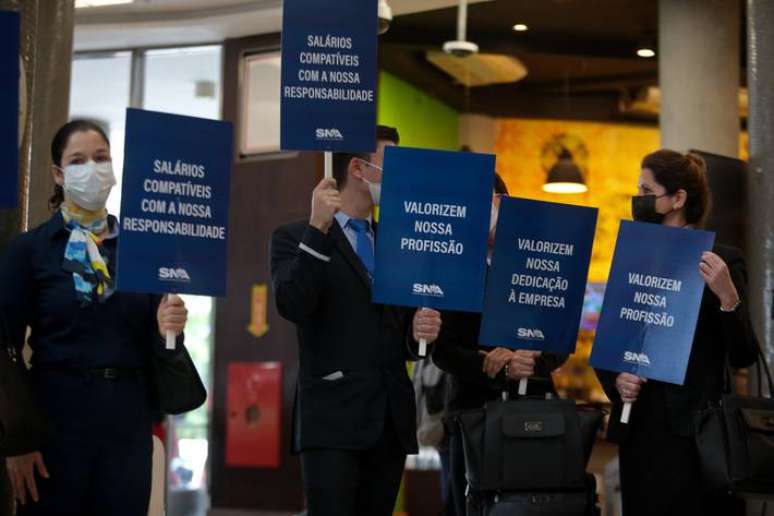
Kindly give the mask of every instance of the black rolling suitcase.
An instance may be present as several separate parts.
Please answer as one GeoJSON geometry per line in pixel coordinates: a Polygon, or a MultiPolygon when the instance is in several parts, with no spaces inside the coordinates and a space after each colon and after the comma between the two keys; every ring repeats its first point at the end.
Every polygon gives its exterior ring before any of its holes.
{"type": "Polygon", "coordinates": [[[589,406],[577,406],[573,400],[522,398],[517,400],[489,402],[485,408],[458,413],[451,418],[462,440],[465,458],[467,486],[467,516],[590,516],[599,514],[596,499],[596,485],[593,475],[586,474],[586,468],[597,432],[604,416],[603,410],[589,406]]]}
{"type": "Polygon", "coordinates": [[[581,490],[549,491],[492,493],[469,491],[467,498],[467,516],[599,516],[601,512],[598,505],[595,476],[587,473],[587,487],[581,490]]]}

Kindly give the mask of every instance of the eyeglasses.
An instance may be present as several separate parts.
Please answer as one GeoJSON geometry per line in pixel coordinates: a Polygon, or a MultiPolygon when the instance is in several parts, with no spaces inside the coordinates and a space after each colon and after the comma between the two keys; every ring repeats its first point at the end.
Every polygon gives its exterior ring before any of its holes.
{"type": "Polygon", "coordinates": [[[383,172],[383,168],[371,162],[360,158],[355,158],[359,161],[382,172],[383,172]]]}

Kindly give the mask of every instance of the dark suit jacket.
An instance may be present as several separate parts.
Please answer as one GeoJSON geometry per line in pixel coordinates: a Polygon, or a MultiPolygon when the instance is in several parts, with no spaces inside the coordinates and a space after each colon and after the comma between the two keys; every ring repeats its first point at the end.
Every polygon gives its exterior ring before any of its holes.
{"type": "Polygon", "coordinates": [[[718,245],[714,250],[728,265],[731,277],[738,291],[742,303],[736,311],[728,313],[721,311],[719,298],[706,286],[704,291],[691,354],[683,386],[649,380],[643,387],[637,401],[633,406],[629,425],[621,425],[620,415],[623,404],[615,386],[618,373],[600,370],[595,371],[613,406],[607,438],[620,442],[626,441],[628,427],[639,424],[666,426],[666,430],[676,435],[689,436],[693,434],[693,419],[695,412],[720,399],[723,387],[724,371],[726,357],[733,368],[747,367],[755,363],[758,353],[758,344],[749,316],[747,300],[747,272],[741,252],[737,249],[718,245]]]}
{"type": "Polygon", "coordinates": [[[414,391],[408,376],[405,362],[410,356],[409,345],[416,345],[410,337],[412,310],[372,303],[371,284],[367,272],[336,221],[326,235],[304,222],[282,226],[274,232],[271,244],[271,271],[277,308],[283,317],[297,325],[300,364],[294,413],[294,452],[317,448],[340,449],[366,449],[374,445],[381,436],[389,417],[406,452],[417,452],[414,391]]]}
{"type": "MultiPolygon", "coordinates": [[[[448,381],[447,400],[446,407],[448,411],[464,410],[480,408],[488,401],[500,399],[506,386],[504,371],[494,378],[490,378],[482,371],[483,358],[479,353],[479,337],[481,314],[464,312],[450,312],[442,313],[443,326],[439,338],[433,346],[432,357],[435,364],[452,375],[448,381]]],[[[555,393],[551,379],[551,372],[566,361],[567,355],[544,353],[536,360],[535,377],[529,380],[527,395],[541,396],[548,392],[555,393]]],[[[513,397],[517,388],[517,382],[508,382],[508,388],[513,397]]]]}

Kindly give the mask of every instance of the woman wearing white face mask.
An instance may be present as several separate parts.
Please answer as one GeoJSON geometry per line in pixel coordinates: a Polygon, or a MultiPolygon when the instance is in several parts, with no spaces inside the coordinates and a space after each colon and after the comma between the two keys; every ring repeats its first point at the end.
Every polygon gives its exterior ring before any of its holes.
{"type": "Polygon", "coordinates": [[[145,375],[152,353],[167,357],[163,337],[169,330],[181,336],[188,314],[181,300],[118,292],[113,288],[118,230],[117,220],[106,212],[105,203],[116,181],[112,169],[109,141],[102,129],[88,121],[72,121],[61,128],[53,139],[51,151],[55,192],[50,202],[54,214],[48,222],[14,239],[0,264],[0,316],[4,321],[10,346],[18,350],[23,346],[27,329],[33,354],[29,380],[38,401],[53,423],[54,435],[49,442],[41,442],[31,433],[27,443],[9,453],[6,463],[20,515],[115,515],[138,516],[146,514],[150,489],[152,451],[151,422],[154,410],[145,375]]]}

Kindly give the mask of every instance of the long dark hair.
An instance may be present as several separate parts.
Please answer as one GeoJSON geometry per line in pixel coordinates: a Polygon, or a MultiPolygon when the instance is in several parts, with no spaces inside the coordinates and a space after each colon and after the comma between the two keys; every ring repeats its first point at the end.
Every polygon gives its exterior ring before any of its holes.
{"type": "Polygon", "coordinates": [[[674,194],[683,189],[687,194],[685,206],[686,223],[702,227],[711,209],[711,194],[708,181],[706,164],[700,156],[694,153],[683,154],[672,150],[663,149],[647,155],[642,161],[641,168],[651,170],[654,176],[655,181],[664,187],[668,194],[674,194]]]}
{"type": "MultiPolygon", "coordinates": [[[[95,131],[101,136],[109,147],[110,142],[104,130],[95,122],[83,119],[77,119],[71,121],[64,125],[58,130],[53,139],[51,145],[51,157],[52,163],[58,167],[62,166],[62,159],[63,153],[71,137],[74,133],[81,132],[95,131]]],[[[49,208],[53,211],[58,210],[64,201],[64,193],[63,188],[59,185],[55,183],[53,195],[49,198],[49,208]]]]}
{"type": "Polygon", "coordinates": [[[494,179],[493,188],[496,194],[503,195],[509,195],[506,183],[502,178],[498,172],[495,172],[494,179]]]}

